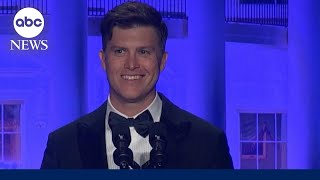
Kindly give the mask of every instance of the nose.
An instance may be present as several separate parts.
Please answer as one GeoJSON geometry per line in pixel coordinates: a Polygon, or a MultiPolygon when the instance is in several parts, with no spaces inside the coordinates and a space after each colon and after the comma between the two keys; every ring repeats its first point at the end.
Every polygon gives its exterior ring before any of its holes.
{"type": "Polygon", "coordinates": [[[133,53],[129,55],[125,62],[124,66],[126,69],[133,70],[137,68],[139,68],[139,63],[135,53],[133,53]]]}

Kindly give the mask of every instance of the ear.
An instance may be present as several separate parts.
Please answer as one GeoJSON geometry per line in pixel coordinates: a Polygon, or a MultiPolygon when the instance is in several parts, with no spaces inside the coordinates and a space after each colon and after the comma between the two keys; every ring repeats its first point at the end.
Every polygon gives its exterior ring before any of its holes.
{"type": "Polygon", "coordinates": [[[100,50],[99,52],[99,56],[101,64],[104,70],[106,71],[106,58],[105,54],[103,50],[100,50]]]}
{"type": "Polygon", "coordinates": [[[167,61],[168,55],[168,53],[166,52],[164,52],[161,59],[160,66],[160,71],[163,71],[165,67],[167,61]]]}

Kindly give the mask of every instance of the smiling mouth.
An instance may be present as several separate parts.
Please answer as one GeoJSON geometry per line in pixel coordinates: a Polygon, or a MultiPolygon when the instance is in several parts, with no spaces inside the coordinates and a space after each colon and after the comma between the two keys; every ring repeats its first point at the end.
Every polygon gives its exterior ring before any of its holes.
{"type": "Polygon", "coordinates": [[[122,79],[127,80],[138,80],[143,78],[145,76],[143,75],[121,75],[122,79]]]}

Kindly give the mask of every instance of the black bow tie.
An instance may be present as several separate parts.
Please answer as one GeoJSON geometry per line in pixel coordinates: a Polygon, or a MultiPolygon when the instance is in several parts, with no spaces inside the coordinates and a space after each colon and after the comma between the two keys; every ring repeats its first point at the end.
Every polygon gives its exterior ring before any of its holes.
{"type": "Polygon", "coordinates": [[[134,127],[137,133],[144,137],[146,137],[148,134],[149,126],[153,123],[153,119],[149,111],[147,110],[135,118],[126,118],[116,113],[112,112],[110,112],[109,116],[109,120],[108,122],[111,129],[111,131],[113,127],[120,125],[130,127],[134,127]]]}

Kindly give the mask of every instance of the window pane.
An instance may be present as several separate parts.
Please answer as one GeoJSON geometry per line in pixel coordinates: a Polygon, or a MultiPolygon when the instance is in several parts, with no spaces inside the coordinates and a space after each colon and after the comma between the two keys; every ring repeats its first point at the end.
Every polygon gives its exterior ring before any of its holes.
{"type": "Polygon", "coordinates": [[[259,157],[259,169],[275,169],[275,143],[267,143],[263,142],[265,143],[259,143],[259,147],[258,151],[259,157]]]}
{"type": "MultiPolygon", "coordinates": [[[[2,120],[3,122],[2,116],[3,118],[2,113],[2,104],[0,104],[0,133],[2,132],[2,120]]],[[[2,134],[0,134],[0,135],[1,135],[2,134]]]]}
{"type": "Polygon", "coordinates": [[[258,129],[259,133],[259,141],[274,141],[275,139],[275,114],[267,113],[263,113],[265,114],[258,114],[258,121],[259,125],[258,129]]]}
{"type": "Polygon", "coordinates": [[[240,136],[241,140],[256,140],[256,114],[254,113],[240,113],[240,131],[241,135],[240,136]]]}
{"type": "Polygon", "coordinates": [[[285,143],[278,143],[277,146],[277,163],[278,169],[286,169],[287,167],[287,144],[285,143]]]}
{"type": "Polygon", "coordinates": [[[20,159],[20,134],[4,134],[4,145],[3,143],[4,149],[4,160],[7,161],[19,161],[20,159]]]}
{"type": "Polygon", "coordinates": [[[2,143],[3,145],[2,138],[2,134],[0,132],[0,162],[2,159],[2,143]]]}
{"type": "Polygon", "coordinates": [[[241,161],[240,168],[243,169],[257,169],[257,164],[256,153],[257,155],[256,147],[256,143],[241,143],[240,147],[241,149],[241,161]]]}
{"type": "Polygon", "coordinates": [[[4,105],[4,131],[7,132],[19,132],[20,126],[20,104],[6,104],[8,105],[4,105]]]}
{"type": "Polygon", "coordinates": [[[281,114],[277,114],[277,121],[276,119],[277,125],[277,141],[285,141],[287,140],[286,135],[286,119],[285,115],[281,114]]]}
{"type": "Polygon", "coordinates": [[[282,118],[281,114],[277,114],[276,118],[277,128],[277,141],[281,141],[281,136],[282,130],[281,132],[282,127],[282,123],[280,122],[282,122],[282,118]]]}

